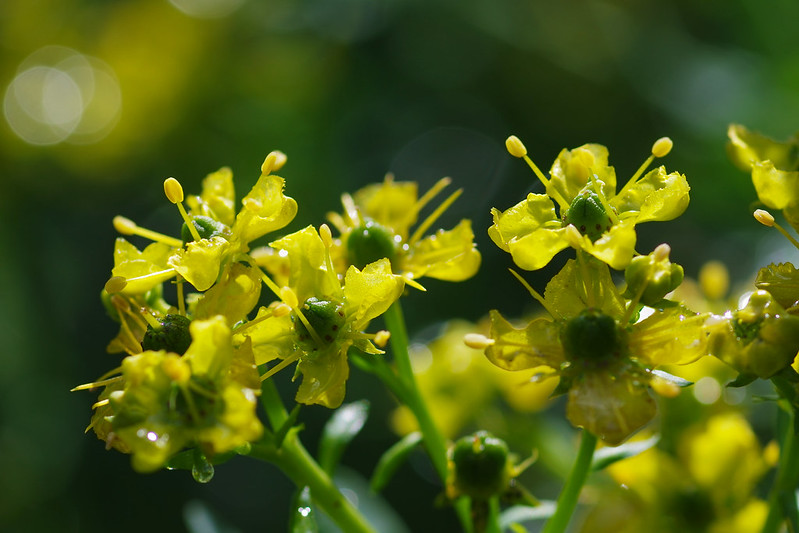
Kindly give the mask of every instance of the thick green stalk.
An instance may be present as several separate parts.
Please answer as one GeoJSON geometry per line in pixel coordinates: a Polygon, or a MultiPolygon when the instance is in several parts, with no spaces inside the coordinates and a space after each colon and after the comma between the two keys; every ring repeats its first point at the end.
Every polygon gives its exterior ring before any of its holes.
{"type": "MultiPolygon", "coordinates": [[[[447,444],[434,422],[426,403],[421,395],[413,372],[408,349],[409,345],[407,331],[400,302],[397,301],[382,315],[391,334],[390,342],[399,378],[403,386],[401,390],[392,389],[413,413],[417,421],[424,443],[435,469],[444,484],[447,478],[447,444]]],[[[469,509],[469,503],[462,498],[455,502],[456,510],[463,526],[466,531],[471,531],[472,525],[469,509]]]]}
{"type": "MultiPolygon", "coordinates": [[[[312,499],[343,531],[357,533],[375,533],[375,530],[352,504],[344,497],[325,471],[318,464],[303,446],[298,437],[296,430],[292,429],[288,433],[279,448],[272,442],[263,441],[252,445],[250,456],[273,463],[280,469],[299,487],[309,486],[312,499]]],[[[278,431],[289,418],[272,379],[262,382],[262,402],[273,430],[278,431]]]]}
{"type": "Polygon", "coordinates": [[[580,492],[586,480],[591,467],[593,455],[597,444],[597,437],[583,429],[579,451],[571,472],[558,499],[556,511],[546,524],[542,533],[563,533],[566,529],[576,506],[580,492]]]}
{"type": "MultiPolygon", "coordinates": [[[[799,510],[797,506],[796,490],[799,483],[799,440],[796,433],[796,414],[791,405],[782,406],[778,414],[780,421],[777,428],[781,430],[780,445],[780,456],[778,464],[776,477],[769,498],[769,512],[761,533],[776,533],[780,530],[783,523],[787,520],[789,524],[799,524],[799,510]]],[[[793,527],[788,529],[793,532],[793,527]]]]}

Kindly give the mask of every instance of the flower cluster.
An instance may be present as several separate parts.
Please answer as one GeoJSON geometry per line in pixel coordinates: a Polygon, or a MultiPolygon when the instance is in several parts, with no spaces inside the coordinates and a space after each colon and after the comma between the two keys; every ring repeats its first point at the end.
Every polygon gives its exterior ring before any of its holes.
{"type": "Polygon", "coordinates": [[[140,471],[157,470],[184,448],[194,448],[210,459],[258,440],[265,431],[254,409],[262,381],[295,362],[295,377],[302,376],[295,401],[335,408],[342,404],[349,372],[348,353],[352,348],[366,354],[380,355],[389,332],[365,333],[371,320],[385,312],[402,294],[406,283],[425,275],[442,279],[462,279],[475,273],[480,261],[467,220],[450,232],[441,231],[422,239],[422,235],[454,198],[449,199],[409,237],[408,229],[432,194],[416,201],[415,184],[386,182],[345,197],[346,221],[370,227],[360,230],[339,224],[343,238],[335,240],[327,226],[308,227],[275,240],[268,247],[251,249],[252,241],[285,227],[297,213],[297,203],[283,193],[284,179],[271,173],[284,165],[286,157],[274,151],[264,161],[259,179],[237,208],[231,170],[224,168],[205,177],[200,195],[185,197],[180,183],[171,177],[164,182],[165,196],[177,206],[183,221],[179,239],[149,230],[124,217],[115,217],[114,226],[124,236],[137,236],[153,241],[141,250],[123,236],[116,239],[114,265],[102,295],[110,315],[119,323],[119,334],[107,345],[110,353],[125,352],[122,364],[96,381],[75,389],[103,388],[89,427],[109,446],[133,455],[133,466],[140,471]],[[166,282],[176,286],[175,306],[164,298],[166,282]],[[273,295],[273,303],[259,306],[264,284],[273,295]],[[380,254],[373,251],[385,234],[391,247],[380,254]],[[402,201],[403,220],[391,212],[402,201]]]}
{"type": "Polygon", "coordinates": [[[515,136],[506,143],[511,154],[526,159],[546,188],[547,194],[530,194],[524,201],[503,212],[493,209],[494,223],[488,232],[496,244],[510,253],[516,265],[529,270],[543,268],[561,249],[571,246],[577,250],[577,259],[570,259],[560,272],[549,281],[543,297],[513,272],[551,316],[533,319],[519,329],[497,312],[492,310],[490,335],[467,335],[466,344],[484,349],[486,357],[498,367],[512,371],[543,367],[536,380],[560,378],[555,393],[568,394],[567,417],[576,427],[582,427],[612,445],[620,444],[654,417],[656,409],[648,388],[666,395],[676,394],[680,381],[655,368],[661,365],[690,363],[706,353],[704,322],[706,318],[664,298],[683,281],[682,268],[669,260],[670,248],[663,243],[647,256],[635,255],[635,223],[671,219],[682,213],[687,205],[689,187],[680,173],[668,173],[661,167],[641,176],[654,157],[666,156],[672,145],[666,137],[653,144],[652,155],[617,195],[614,169],[608,165],[607,148],[592,144],[561,152],[551,170],[551,178],[546,178],[526,155],[526,149],[515,136]],[[613,282],[609,267],[625,269],[626,289],[620,290],[613,282]]]}

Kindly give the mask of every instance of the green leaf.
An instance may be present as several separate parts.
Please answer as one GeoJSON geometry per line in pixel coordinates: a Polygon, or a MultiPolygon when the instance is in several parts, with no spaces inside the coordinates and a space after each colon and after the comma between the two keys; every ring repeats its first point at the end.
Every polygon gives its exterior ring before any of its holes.
{"type": "Polygon", "coordinates": [[[381,491],[390,480],[404,461],[405,461],[410,453],[422,440],[422,434],[419,432],[414,432],[407,435],[388,449],[381,457],[375,469],[370,482],[372,491],[377,492],[381,491]]]}
{"type": "Polygon", "coordinates": [[[309,487],[306,486],[299,489],[292,500],[289,521],[289,529],[290,533],[318,533],[319,529],[317,524],[315,512],[312,506],[311,492],[309,487]]]}
{"type": "Polygon", "coordinates": [[[544,520],[549,518],[554,514],[556,507],[556,502],[552,501],[541,501],[540,505],[534,507],[518,505],[510,507],[502,512],[499,519],[501,530],[520,531],[518,527],[521,522],[525,522],[539,520],[544,520]]]}
{"type": "Polygon", "coordinates": [[[790,263],[783,263],[779,264],[772,264],[759,270],[755,283],[757,288],[768,291],[781,306],[787,309],[795,306],[799,299],[799,271],[790,263]]]}
{"type": "Polygon", "coordinates": [[[338,463],[347,445],[362,428],[368,415],[369,405],[368,401],[362,400],[350,404],[344,405],[337,409],[324,428],[319,447],[319,464],[328,474],[332,474],[335,467],[338,463]]]}
{"type": "Polygon", "coordinates": [[[294,425],[298,417],[301,406],[301,404],[296,404],[286,420],[276,431],[274,437],[274,443],[277,448],[280,448],[288,432],[294,425]]]}
{"type": "Polygon", "coordinates": [[[740,373],[735,379],[725,386],[732,388],[736,388],[743,387],[751,383],[757,379],[757,376],[754,374],[740,373]]]}
{"type": "Polygon", "coordinates": [[[592,465],[592,471],[598,471],[604,469],[610,465],[623,459],[635,456],[655,446],[659,440],[660,436],[656,435],[643,441],[636,441],[628,442],[619,446],[602,448],[598,449],[594,454],[592,465]]]}

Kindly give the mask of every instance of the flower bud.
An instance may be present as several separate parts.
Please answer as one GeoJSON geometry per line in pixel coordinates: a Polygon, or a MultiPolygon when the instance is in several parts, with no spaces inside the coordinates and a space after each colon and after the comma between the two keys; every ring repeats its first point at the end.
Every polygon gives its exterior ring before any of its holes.
{"type": "Polygon", "coordinates": [[[349,262],[358,268],[363,269],[366,265],[386,257],[392,262],[395,255],[395,244],[392,231],[373,221],[368,221],[364,225],[354,228],[347,237],[346,245],[349,262]]]}
{"type": "Polygon", "coordinates": [[[493,496],[501,494],[507,487],[510,480],[511,466],[508,460],[508,448],[505,442],[485,431],[479,431],[474,434],[457,440],[450,448],[448,454],[449,472],[447,482],[447,494],[452,498],[465,495],[477,500],[487,500],[493,496]]]}
{"type": "Polygon", "coordinates": [[[670,262],[668,256],[669,250],[667,245],[660,245],[650,255],[634,257],[625,270],[625,279],[627,286],[623,297],[633,299],[640,293],[639,303],[650,306],[657,304],[670,292],[677,288],[683,282],[684,272],[680,265],[670,262]]]}

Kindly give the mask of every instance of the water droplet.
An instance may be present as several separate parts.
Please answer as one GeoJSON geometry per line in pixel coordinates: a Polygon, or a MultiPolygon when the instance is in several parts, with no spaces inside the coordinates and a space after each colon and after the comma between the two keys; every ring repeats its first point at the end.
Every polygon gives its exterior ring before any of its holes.
{"type": "Polygon", "coordinates": [[[199,483],[208,483],[214,477],[214,467],[207,459],[204,454],[198,450],[195,450],[194,459],[194,463],[192,467],[192,475],[195,481],[199,483]]]}

